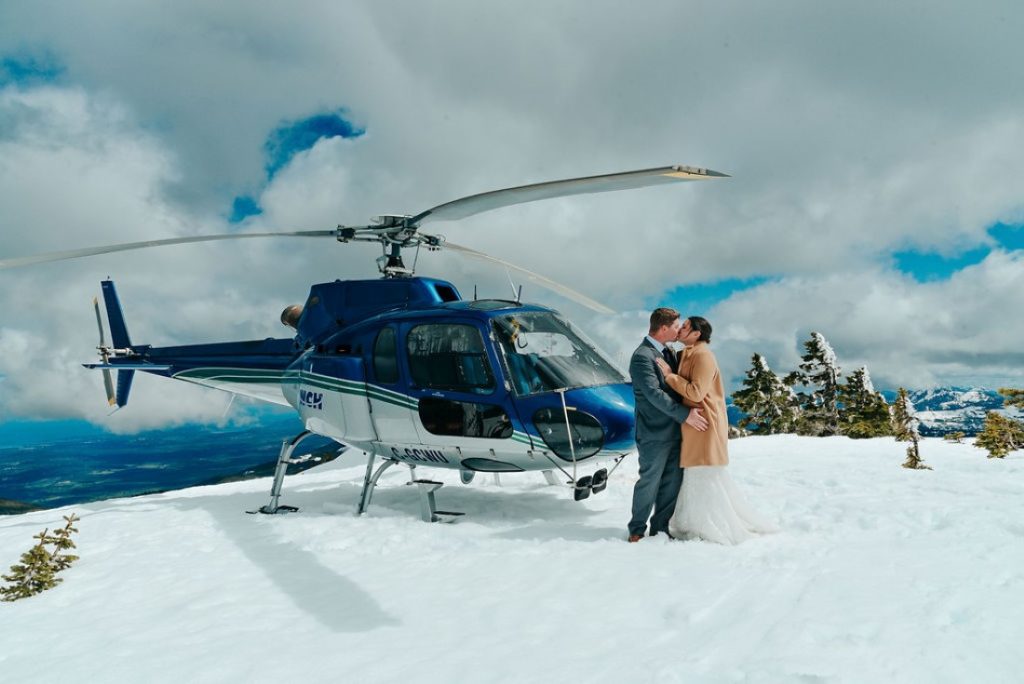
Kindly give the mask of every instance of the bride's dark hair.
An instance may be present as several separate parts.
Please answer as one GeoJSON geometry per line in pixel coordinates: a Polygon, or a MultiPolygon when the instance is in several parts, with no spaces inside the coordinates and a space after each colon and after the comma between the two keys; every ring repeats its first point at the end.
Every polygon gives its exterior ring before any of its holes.
{"type": "Polygon", "coordinates": [[[711,342],[712,326],[705,318],[698,316],[691,316],[686,319],[689,321],[691,329],[698,330],[700,334],[698,341],[711,342]]]}

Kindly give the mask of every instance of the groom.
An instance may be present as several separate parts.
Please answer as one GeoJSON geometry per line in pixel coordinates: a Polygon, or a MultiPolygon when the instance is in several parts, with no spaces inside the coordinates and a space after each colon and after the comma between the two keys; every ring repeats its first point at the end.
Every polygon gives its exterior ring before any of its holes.
{"type": "Polygon", "coordinates": [[[681,404],[678,396],[666,385],[664,377],[654,360],[661,357],[673,368],[678,368],[678,358],[665,344],[675,340],[681,325],[679,312],[669,308],[657,308],[651,313],[649,332],[633,354],[630,363],[630,372],[635,400],[636,440],[639,459],[639,479],[634,487],[631,519],[628,526],[630,543],[643,539],[650,517],[650,536],[668,531],[668,522],[673,514],[683,475],[680,465],[681,432],[680,427],[684,422],[699,431],[707,430],[707,422],[698,409],[688,409],[681,404]]]}

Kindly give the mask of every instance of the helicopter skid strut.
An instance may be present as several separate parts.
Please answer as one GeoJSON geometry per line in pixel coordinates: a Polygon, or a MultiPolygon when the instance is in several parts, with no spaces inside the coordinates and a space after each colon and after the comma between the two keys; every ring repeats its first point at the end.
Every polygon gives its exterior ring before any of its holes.
{"type": "MultiPolygon", "coordinates": [[[[425,522],[435,522],[463,515],[463,513],[437,510],[435,495],[436,490],[443,486],[441,482],[416,478],[415,465],[409,464],[411,480],[408,484],[415,484],[419,490],[421,518],[425,522]]],[[[400,462],[393,459],[385,459],[374,471],[375,454],[371,452],[368,456],[367,466],[362,490],[357,510],[357,515],[363,514],[371,502],[373,492],[381,475],[389,468],[400,462]]]]}
{"type": "Polygon", "coordinates": [[[298,507],[279,504],[280,495],[284,477],[286,473],[288,465],[301,463],[313,458],[313,453],[297,458],[291,458],[298,444],[314,433],[304,430],[292,439],[283,441],[275,470],[270,502],[256,511],[247,511],[251,513],[274,514],[299,511],[298,507]]]}

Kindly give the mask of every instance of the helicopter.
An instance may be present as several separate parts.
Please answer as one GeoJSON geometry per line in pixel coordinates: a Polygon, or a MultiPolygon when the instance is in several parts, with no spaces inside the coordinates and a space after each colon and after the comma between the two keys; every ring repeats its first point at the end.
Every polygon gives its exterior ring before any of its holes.
{"type": "Polygon", "coordinates": [[[117,410],[127,404],[136,371],[158,375],[293,408],[304,423],[302,432],[282,442],[268,503],[252,513],[274,514],[298,510],[279,501],[287,467],[311,457],[294,455],[301,442],[316,434],[368,454],[356,514],[365,513],[381,475],[394,465],[407,465],[418,490],[423,521],[451,520],[462,513],[437,510],[435,493],[443,483],[416,476],[418,466],[459,470],[461,483],[469,484],[478,473],[542,472],[550,485],[562,484],[558,471],[577,502],[605,490],[610,472],[606,466],[581,475],[595,465],[610,463],[612,472],[635,447],[633,391],[629,380],[585,334],[553,308],[521,302],[522,287],[513,299],[466,299],[450,281],[419,276],[402,261],[403,249],[447,250],[500,265],[599,313],[615,313],[608,307],[564,285],[519,266],[420,230],[427,222],[453,220],[516,204],[566,196],[729,177],[705,168],[677,165],[531,184],[467,196],[414,214],[384,214],[364,225],[305,231],[213,234],[110,245],[0,260],[0,269],[166,245],[252,238],[330,238],[339,243],[376,242],[383,248],[377,264],[381,279],[340,280],[312,285],[304,304],[286,307],[279,319],[294,331],[293,337],[161,347],[133,343],[113,280],[100,282],[111,343],[107,341],[98,300],[93,300],[99,334],[99,362],[82,365],[102,371],[108,403],[117,410]]]}

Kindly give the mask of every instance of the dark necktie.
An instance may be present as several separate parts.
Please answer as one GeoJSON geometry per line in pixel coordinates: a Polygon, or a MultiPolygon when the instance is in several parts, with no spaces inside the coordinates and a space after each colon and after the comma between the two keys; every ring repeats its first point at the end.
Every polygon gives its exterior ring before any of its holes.
{"type": "Polygon", "coordinates": [[[666,362],[670,367],[674,369],[675,359],[672,350],[666,346],[662,351],[662,355],[666,362]]]}

